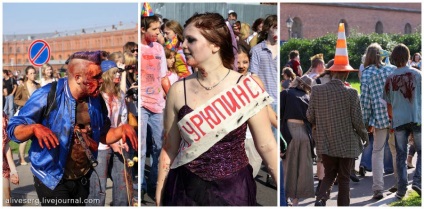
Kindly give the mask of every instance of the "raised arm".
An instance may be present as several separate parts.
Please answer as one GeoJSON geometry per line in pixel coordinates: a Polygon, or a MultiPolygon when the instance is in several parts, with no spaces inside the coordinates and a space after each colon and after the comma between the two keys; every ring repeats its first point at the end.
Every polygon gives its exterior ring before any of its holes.
{"type": "Polygon", "coordinates": [[[178,91],[182,89],[181,86],[181,82],[177,82],[176,84],[171,87],[167,96],[165,111],[164,116],[164,135],[163,144],[159,159],[158,172],[158,176],[156,194],[156,205],[158,206],[162,205],[162,199],[164,191],[164,186],[166,182],[170,167],[173,161],[177,155],[181,140],[179,130],[177,125],[178,119],[178,110],[176,107],[175,101],[177,101],[178,95],[183,95],[178,91]]]}

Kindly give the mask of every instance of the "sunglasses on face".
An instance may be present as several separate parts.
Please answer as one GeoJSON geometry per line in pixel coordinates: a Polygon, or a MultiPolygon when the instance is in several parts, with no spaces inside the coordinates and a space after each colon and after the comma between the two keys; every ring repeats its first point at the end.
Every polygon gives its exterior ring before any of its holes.
{"type": "Polygon", "coordinates": [[[125,70],[137,69],[137,65],[127,65],[126,67],[125,65],[125,70]]]}
{"type": "Polygon", "coordinates": [[[137,52],[138,52],[138,49],[132,49],[131,51],[132,53],[137,52]]]}

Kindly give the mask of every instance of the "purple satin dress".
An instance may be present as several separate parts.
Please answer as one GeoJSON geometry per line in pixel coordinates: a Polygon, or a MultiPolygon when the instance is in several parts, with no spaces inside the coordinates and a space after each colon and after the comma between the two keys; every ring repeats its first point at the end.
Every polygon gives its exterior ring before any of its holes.
{"type": "MultiPolygon", "coordinates": [[[[256,206],[256,184],[252,175],[252,168],[249,164],[244,145],[247,123],[244,124],[232,131],[207,151],[194,160],[189,163],[174,169],[170,170],[165,186],[163,202],[165,206],[256,206]]],[[[187,114],[193,111],[189,106],[185,105],[179,110],[178,117],[180,120],[187,114]]]]}

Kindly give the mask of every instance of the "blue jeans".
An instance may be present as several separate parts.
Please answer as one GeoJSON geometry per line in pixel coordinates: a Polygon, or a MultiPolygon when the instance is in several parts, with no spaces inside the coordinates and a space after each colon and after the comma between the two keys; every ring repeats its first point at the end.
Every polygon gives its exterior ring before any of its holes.
{"type": "MultiPolygon", "coordinates": [[[[369,134],[369,145],[363,150],[360,163],[360,166],[364,166],[365,170],[371,172],[372,170],[372,165],[371,160],[372,156],[373,146],[374,139],[373,134],[369,134]]],[[[392,156],[388,142],[389,136],[386,141],[385,147],[384,150],[384,172],[387,173],[391,173],[394,171],[393,167],[392,156]]]]}
{"type": "MultiPolygon", "coordinates": [[[[110,173],[113,183],[112,192],[113,206],[129,206],[127,195],[126,184],[125,186],[124,167],[123,160],[121,154],[113,152],[112,148],[105,150],[98,150],[98,164],[95,168],[96,173],[93,170],[90,180],[90,192],[88,198],[93,200],[87,203],[87,205],[94,206],[105,206],[106,187],[108,174],[110,173]]],[[[131,190],[133,185],[130,185],[131,190]]]]}
{"type": "Polygon", "coordinates": [[[284,172],[283,163],[281,159],[280,160],[280,206],[287,206],[287,202],[285,194],[284,185],[284,172]]]}
{"type": "Polygon", "coordinates": [[[398,193],[402,195],[406,194],[408,181],[406,161],[407,154],[408,136],[412,133],[414,137],[414,143],[417,154],[417,159],[416,166],[413,178],[413,182],[412,184],[421,188],[421,126],[414,123],[408,123],[395,128],[395,139],[397,156],[396,161],[398,176],[398,193]]]}
{"type": "Polygon", "coordinates": [[[9,119],[13,117],[14,115],[14,95],[9,95],[5,97],[5,101],[4,110],[7,115],[9,119]]]}
{"type": "Polygon", "coordinates": [[[154,195],[156,188],[157,179],[158,173],[158,161],[160,153],[162,147],[163,133],[163,113],[154,113],[142,107],[141,110],[141,118],[139,126],[139,132],[141,136],[141,144],[140,165],[141,182],[141,187],[145,192],[150,191],[154,195]],[[147,145],[146,141],[147,135],[147,126],[150,126],[152,133],[152,145],[150,158],[152,163],[151,162],[150,173],[147,182],[144,175],[146,158],[147,145]]]}

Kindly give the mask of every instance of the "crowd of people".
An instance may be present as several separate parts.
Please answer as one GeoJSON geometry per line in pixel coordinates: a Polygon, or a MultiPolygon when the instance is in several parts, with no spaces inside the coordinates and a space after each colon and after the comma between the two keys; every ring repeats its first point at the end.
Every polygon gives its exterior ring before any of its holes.
{"type": "Polygon", "coordinates": [[[30,163],[34,179],[34,186],[42,205],[82,205],[105,206],[107,177],[113,179],[113,206],[133,205],[135,198],[130,190],[137,189],[137,183],[128,186],[128,176],[123,174],[129,170],[131,180],[138,174],[142,203],[147,193],[158,206],[228,206],[257,205],[257,191],[255,177],[264,165],[270,178],[280,191],[280,204],[296,206],[302,199],[316,197],[315,206],[326,206],[333,185],[338,184],[337,206],[350,205],[350,180],[358,182],[354,163],[362,153],[358,174],[365,177],[366,172],[373,172],[372,198],[378,200],[384,197],[384,173],[393,173],[397,183],[389,190],[402,200],[407,190],[407,169],[415,167],[412,189],[421,194],[421,54],[415,53],[412,57],[407,46],[399,44],[391,52],[384,50],[377,42],[369,45],[363,55],[363,63],[359,68],[360,94],[346,82],[349,73],[358,71],[351,68],[340,68],[333,59],[325,63],[323,54],[317,54],[310,58],[310,68],[303,71],[299,50],[290,51],[287,62],[281,70],[281,83],[278,76],[277,55],[279,51],[277,14],[256,19],[251,26],[239,19],[235,11],[229,10],[227,18],[217,13],[196,13],[183,23],[153,13],[148,3],[144,3],[140,20],[140,44],[128,41],[120,52],[90,51],[74,52],[66,62],[68,76],[60,77],[61,73],[48,64],[41,66],[41,77],[37,79],[37,70],[32,66],[25,67],[24,77],[3,69],[3,201],[10,198],[10,183],[19,184],[19,177],[8,144],[10,140],[19,143],[19,165],[24,166],[30,163]],[[127,169],[123,153],[139,157],[140,174],[136,169],[127,169]],[[32,140],[28,163],[25,157],[27,140],[32,140]],[[313,167],[316,162],[318,183],[315,189],[313,167]],[[280,136],[280,164],[278,160],[277,136],[280,136]],[[89,202],[64,201],[58,204],[58,200],[98,200],[89,202]],[[413,154],[417,152],[417,164],[412,165],[413,154]],[[276,114],[279,103],[280,115],[276,114]],[[142,138],[137,138],[137,130],[142,138]]]}
{"type": "Polygon", "coordinates": [[[67,68],[67,76],[62,78],[59,73],[49,64],[44,64],[41,68],[41,77],[36,80],[37,70],[32,66],[26,67],[23,79],[10,76],[9,70],[3,70],[3,95],[4,99],[3,142],[3,178],[5,195],[3,197],[4,203],[9,203],[10,193],[9,179],[13,184],[19,183],[19,177],[8,145],[9,139],[19,144],[19,164],[23,166],[31,164],[27,171],[33,173],[35,190],[42,205],[80,205],[105,206],[107,177],[113,180],[112,193],[112,206],[127,206],[136,203],[137,196],[132,191],[137,189],[137,182],[131,183],[137,174],[137,170],[132,167],[126,168],[123,152],[128,153],[129,159],[137,155],[138,140],[136,132],[138,128],[137,90],[138,86],[138,44],[134,42],[127,42],[123,47],[122,51],[115,52],[97,51],[87,51],[77,52],[70,56],[66,62],[67,68]],[[33,140],[29,151],[29,163],[25,159],[25,146],[29,140],[33,140]],[[123,175],[127,170],[130,175],[123,175]]]}
{"type": "Polygon", "coordinates": [[[351,68],[334,67],[334,60],[330,60],[326,65],[322,54],[317,54],[310,58],[310,68],[304,73],[301,67],[299,51],[295,50],[291,51],[287,62],[281,70],[282,79],[280,85],[280,130],[286,144],[282,149],[284,176],[283,186],[286,199],[279,199],[282,205],[299,205],[299,199],[316,197],[315,206],[325,206],[330,194],[332,185],[338,184],[337,206],[350,206],[350,180],[357,182],[361,181],[356,174],[364,177],[367,172],[372,172],[372,184],[369,189],[373,191],[372,199],[379,200],[384,197],[384,174],[393,174],[396,183],[388,190],[401,200],[406,194],[408,182],[406,170],[416,167],[411,187],[421,196],[421,57],[419,53],[413,54],[412,59],[408,47],[402,44],[397,45],[391,52],[385,50],[377,43],[371,43],[363,54],[362,64],[359,68],[360,94],[346,82],[349,72],[357,72],[351,68]],[[317,186],[314,190],[314,179],[313,166],[316,162],[317,167],[316,176],[318,180],[317,186]],[[362,154],[359,166],[359,171],[355,171],[355,160],[362,154]],[[416,151],[417,155],[416,165],[412,165],[412,157],[416,151]]]}
{"type": "Polygon", "coordinates": [[[141,58],[141,123],[139,131],[141,135],[141,150],[140,157],[142,189],[141,200],[147,194],[159,205],[256,205],[256,185],[254,178],[259,171],[263,162],[267,166],[271,181],[277,182],[277,152],[276,134],[277,120],[276,112],[277,104],[277,55],[278,51],[277,22],[277,15],[271,15],[256,20],[253,24],[254,34],[250,33],[250,25],[239,20],[235,11],[229,10],[227,19],[216,13],[196,13],[184,23],[168,19],[152,12],[149,3],[144,3],[140,22],[141,40],[140,48],[141,58]],[[143,177],[147,153],[150,154],[149,176],[143,177]],[[250,98],[246,91],[252,93],[250,98]],[[260,101],[258,105],[252,105],[260,101]],[[240,97],[246,96],[245,100],[240,97]]]}

